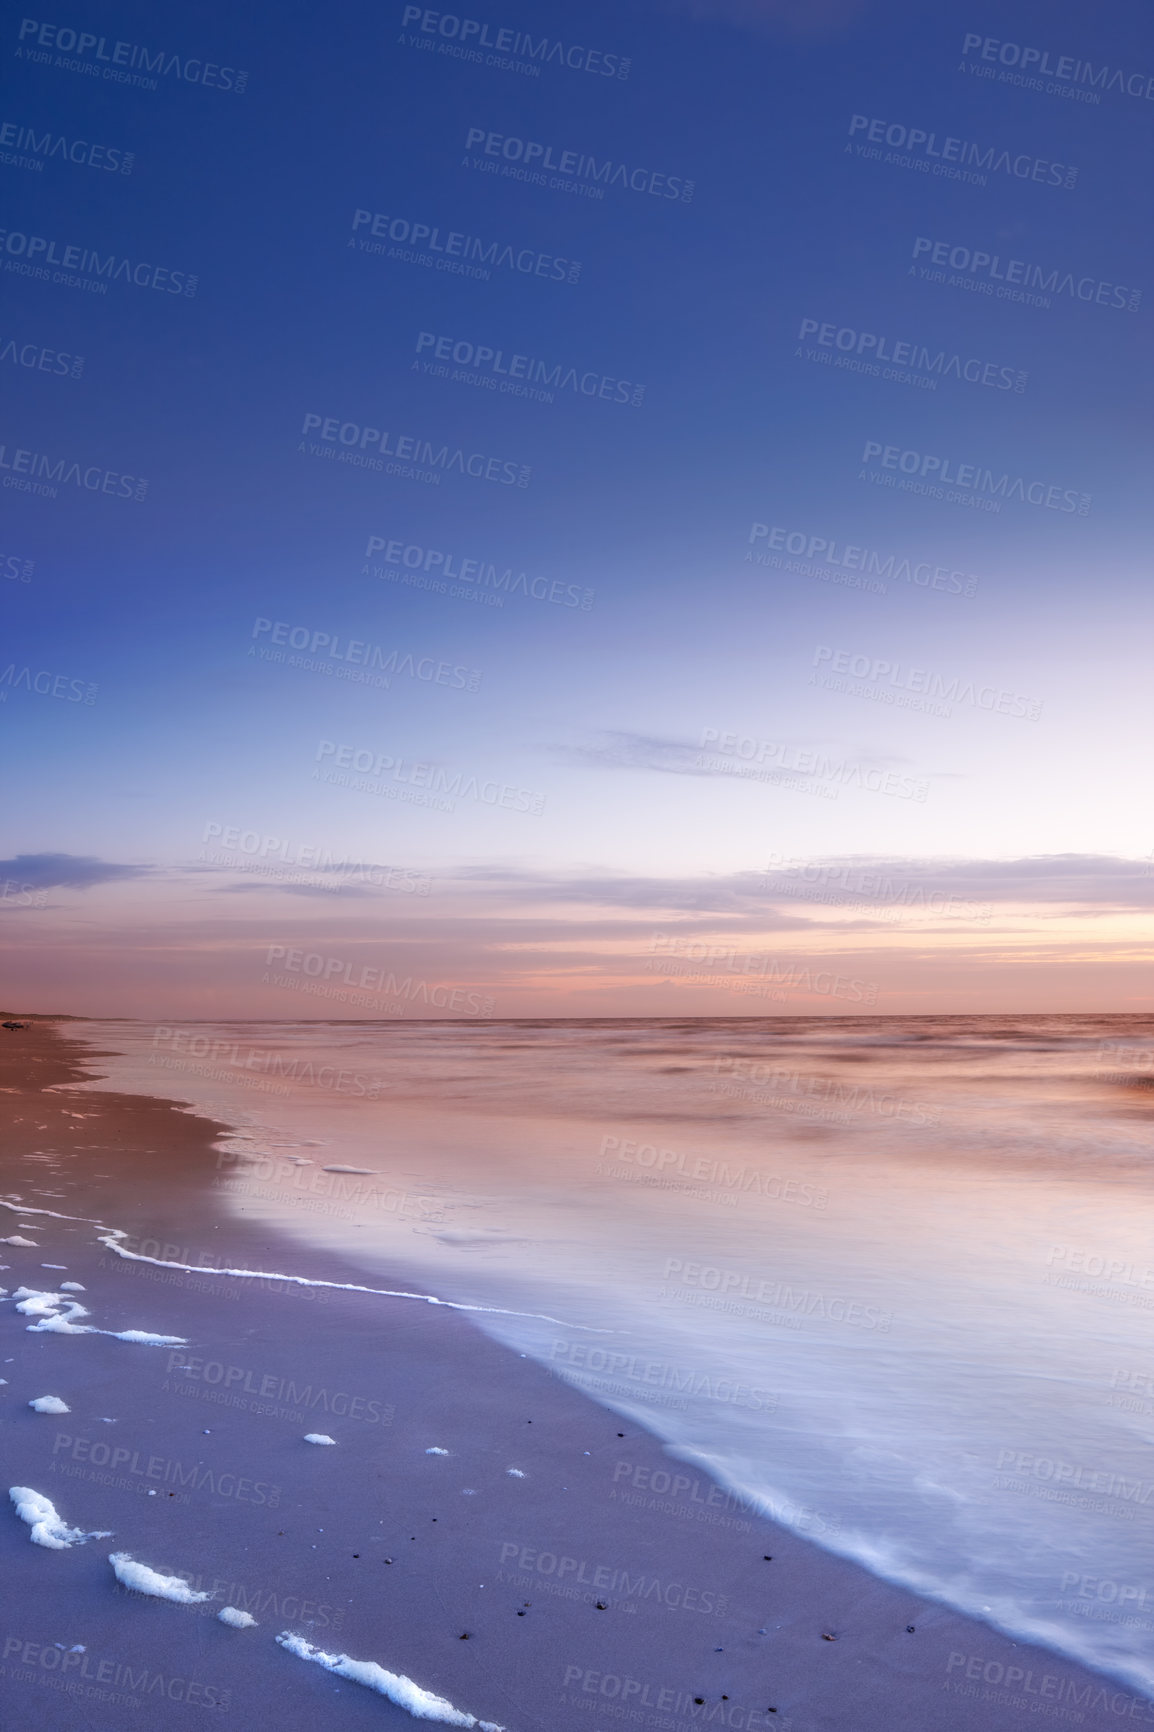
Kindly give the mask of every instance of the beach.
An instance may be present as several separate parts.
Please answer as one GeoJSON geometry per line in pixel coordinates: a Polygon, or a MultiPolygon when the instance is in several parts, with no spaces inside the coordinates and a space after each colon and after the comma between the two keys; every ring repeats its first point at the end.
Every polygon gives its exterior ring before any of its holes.
{"type": "Polygon", "coordinates": [[[49,1497],[67,1524],[114,1533],[58,1552],[34,1544],[13,1512],[4,1520],[3,1688],[12,1725],[126,1728],[217,1712],[290,1728],[406,1724],[409,1714],[382,1695],[276,1644],[284,1631],[329,1654],[377,1662],[482,1721],[522,1729],[721,1726],[788,1729],[1021,1727],[1036,1715],[1091,1727],[1154,1717],[1154,1707],[1120,1683],[888,1583],[769,1520],[641,1429],[478,1329],[462,1309],[342,1289],[340,1283],[379,1286],[349,1261],[223,1214],[210,1188],[223,1128],[161,1099],[84,1089],[99,1056],[68,1041],[69,1024],[39,1020],[3,1036],[4,1168],[7,1232],[35,1243],[3,1246],[9,1289],[79,1282],[95,1334],[31,1333],[9,1302],[2,1306],[5,1452],[10,1481],[49,1497]],[[106,1560],[115,1549],[211,1597],[184,1605],[126,1590],[106,1560]],[[336,1284],[330,1287],[214,1274],[228,1267],[336,1284]],[[115,1339],[127,1329],[182,1338],[186,1348],[115,1339]],[[250,1613],[256,1627],[227,1628],[216,1615],[225,1604],[250,1613]],[[56,1395],[68,1413],[31,1412],[29,1401],[56,1395]],[[133,1262],[99,1241],[142,1246],[133,1262]],[[305,1434],[333,1436],[336,1447],[307,1444],[305,1434]],[[198,1262],[206,1275],[159,1265],[198,1262]]]}

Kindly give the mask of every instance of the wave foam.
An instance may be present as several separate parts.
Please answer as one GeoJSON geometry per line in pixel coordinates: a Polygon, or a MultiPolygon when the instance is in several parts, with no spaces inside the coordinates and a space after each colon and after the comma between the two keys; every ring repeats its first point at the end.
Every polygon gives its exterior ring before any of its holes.
{"type": "Polygon", "coordinates": [[[357,1661],[346,1655],[330,1655],[288,1632],[283,1632],[276,1637],[277,1643],[298,1657],[318,1663],[331,1672],[372,1689],[406,1710],[414,1717],[467,1728],[478,1727],[480,1732],[505,1732],[497,1723],[478,1720],[475,1716],[456,1709],[445,1699],[435,1695],[404,1676],[391,1673],[373,1661],[357,1661]]]}
{"type": "Polygon", "coordinates": [[[51,1501],[31,1488],[16,1486],[10,1489],[9,1495],[15,1507],[17,1516],[30,1527],[30,1539],[35,1543],[49,1549],[66,1549],[85,1542],[89,1539],[112,1537],[109,1531],[87,1532],[67,1526],[51,1501]]]}
{"type": "Polygon", "coordinates": [[[76,1322],[77,1318],[90,1316],[88,1309],[63,1292],[45,1291],[20,1286],[12,1296],[18,1311],[37,1320],[27,1325],[29,1332],[47,1332],[71,1335],[95,1333],[131,1343],[156,1346],[187,1346],[187,1339],[140,1330],[111,1331],[76,1322]]]}
{"type": "MultiPolygon", "coordinates": [[[[223,1269],[210,1265],[196,1265],[148,1256],[127,1250],[119,1241],[129,1236],[127,1230],[110,1228],[91,1217],[79,1217],[45,1209],[20,1206],[16,1200],[0,1199],[0,1207],[14,1212],[39,1214],[53,1218],[90,1224],[98,1227],[98,1242],[123,1259],[141,1262],[154,1266],[222,1278],[250,1279],[417,1301],[457,1311],[515,1317],[547,1322],[574,1330],[593,1333],[614,1334],[618,1331],[560,1319],[550,1315],[446,1300],[436,1296],[399,1290],[376,1289],[362,1284],[330,1281],[279,1272],[259,1271],[235,1268],[223,1269]]],[[[155,1338],[154,1344],[188,1345],[178,1338],[155,1338]]],[[[138,1338],[127,1332],[122,1339],[138,1338]]]]}
{"type": "Polygon", "coordinates": [[[178,1576],[164,1575],[135,1560],[127,1553],[110,1554],[109,1560],[120,1583],[131,1590],[183,1604],[203,1602],[212,1598],[210,1593],[191,1589],[185,1580],[178,1576]]]}

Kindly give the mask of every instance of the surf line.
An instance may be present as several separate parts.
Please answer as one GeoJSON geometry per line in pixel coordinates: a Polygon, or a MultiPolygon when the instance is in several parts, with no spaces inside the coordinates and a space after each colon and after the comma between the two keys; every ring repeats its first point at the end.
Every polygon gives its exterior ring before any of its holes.
{"type": "Polygon", "coordinates": [[[549,1322],[561,1327],[589,1332],[610,1334],[619,1333],[611,1329],[571,1322],[545,1314],[527,1313],[512,1309],[449,1301],[432,1295],[395,1290],[376,1289],[359,1284],[336,1282],[281,1273],[191,1265],[131,1252],[117,1242],[129,1236],[126,1230],[105,1228],[96,1218],[80,1217],[0,1199],[0,1207],[16,1213],[37,1215],[94,1225],[103,1230],[97,1236],[98,1241],[121,1258],[185,1272],[232,1278],[285,1282],[299,1285],[419,1301],[464,1312],[515,1317],[549,1322]]]}

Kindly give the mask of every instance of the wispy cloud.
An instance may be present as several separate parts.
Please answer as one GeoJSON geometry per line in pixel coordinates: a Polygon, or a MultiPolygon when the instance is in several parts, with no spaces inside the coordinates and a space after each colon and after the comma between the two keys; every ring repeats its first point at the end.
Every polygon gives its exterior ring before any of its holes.
{"type": "Polygon", "coordinates": [[[100,884],[152,875],[155,869],[150,866],[103,861],[97,857],[62,853],[27,853],[0,861],[0,876],[38,889],[57,888],[87,889],[100,884]]]}
{"type": "Polygon", "coordinates": [[[796,904],[810,888],[817,902],[822,892],[842,889],[865,900],[873,890],[890,891],[905,883],[951,896],[996,903],[1083,906],[1092,912],[1154,908],[1154,875],[1149,861],[1098,855],[1067,854],[1003,860],[852,855],[769,861],[760,869],[731,874],[674,877],[626,876],[593,865],[563,873],[536,872],[512,866],[484,865],[459,870],[440,882],[462,889],[470,887],[509,904],[574,903],[610,908],[747,916],[766,921],[783,896],[796,904]]]}
{"type": "Polygon", "coordinates": [[[778,774],[796,779],[841,778],[849,768],[886,770],[911,765],[912,759],[867,749],[850,756],[837,741],[804,739],[756,742],[757,753],[744,758],[736,752],[724,753],[721,744],[640,734],[625,730],[605,730],[584,743],[557,745],[551,751],[555,760],[573,767],[614,771],[640,771],[708,779],[747,780],[759,772],[768,781],[778,774]]]}

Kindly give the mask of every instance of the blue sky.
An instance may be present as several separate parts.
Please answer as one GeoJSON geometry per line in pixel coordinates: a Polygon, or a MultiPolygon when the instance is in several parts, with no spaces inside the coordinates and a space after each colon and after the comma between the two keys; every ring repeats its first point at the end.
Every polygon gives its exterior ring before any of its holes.
{"type": "MultiPolygon", "coordinates": [[[[438,977],[498,982],[508,1012],[612,1014],[665,1008],[637,960],[670,910],[689,929],[848,957],[883,980],[879,1009],[1049,1007],[1058,967],[1062,1007],[1133,1008],[1148,876],[1116,866],[1151,854],[1141,796],[1148,711],[1149,103],[1154,39],[1140,7],[854,5],[733,4],[318,9],[108,6],[8,25],[5,155],[4,543],[0,727],[11,736],[4,845],[14,889],[0,899],[22,1006],[89,1010],[112,990],[124,1014],[190,1014],[223,993],[253,1014],[289,1014],[253,969],[266,940],[410,955],[438,977]],[[898,861],[909,880],[997,878],[995,932],[958,921],[896,927],[860,906],[784,903],[764,874],[769,859],[898,861]],[[431,894],[288,881],[300,851],[427,874],[431,894]],[[245,875],[243,847],[201,858],[230,829],[284,872],[245,875]],[[742,913],[701,887],[758,884],[742,913]],[[59,858],[110,862],[102,883],[59,858]]],[[[707,987],[691,1002],[704,1015],[733,1003],[707,987]]]]}

